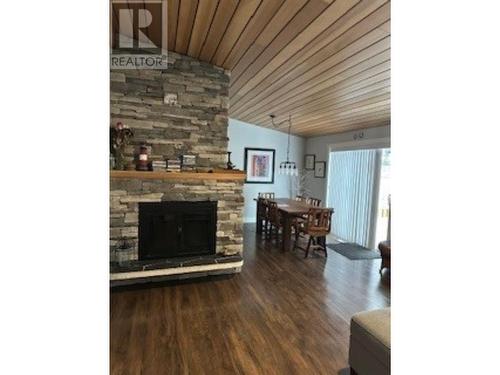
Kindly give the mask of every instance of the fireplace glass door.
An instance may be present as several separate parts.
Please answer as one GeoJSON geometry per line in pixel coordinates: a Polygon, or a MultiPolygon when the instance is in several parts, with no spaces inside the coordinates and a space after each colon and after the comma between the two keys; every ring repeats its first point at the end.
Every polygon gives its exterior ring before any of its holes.
{"type": "Polygon", "coordinates": [[[215,254],[216,232],[217,202],[211,201],[192,202],[186,201],[176,202],[147,202],[139,204],[139,260],[156,259],[162,259],[187,256],[215,254]]]}

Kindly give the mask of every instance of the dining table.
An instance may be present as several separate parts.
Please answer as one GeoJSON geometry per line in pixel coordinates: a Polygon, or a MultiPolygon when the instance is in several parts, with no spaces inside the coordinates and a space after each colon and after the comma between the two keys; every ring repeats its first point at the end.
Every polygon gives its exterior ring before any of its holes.
{"type": "MultiPolygon", "coordinates": [[[[290,249],[291,242],[292,228],[294,221],[297,217],[301,217],[307,214],[310,208],[316,208],[312,205],[306,203],[302,201],[298,201],[294,199],[286,198],[276,198],[272,199],[268,199],[268,201],[276,202],[281,215],[283,220],[282,222],[283,226],[282,231],[282,242],[281,240],[282,250],[286,251],[290,249]]],[[[257,233],[262,234],[262,226],[258,219],[257,226],[257,233]]],[[[257,206],[257,211],[259,208],[257,204],[257,206]]],[[[258,218],[258,212],[257,215],[258,218]]]]}

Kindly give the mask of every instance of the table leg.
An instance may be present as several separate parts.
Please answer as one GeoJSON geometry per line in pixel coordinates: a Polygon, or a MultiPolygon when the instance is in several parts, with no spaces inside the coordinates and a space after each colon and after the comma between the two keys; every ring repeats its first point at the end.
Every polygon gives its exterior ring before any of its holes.
{"type": "Polygon", "coordinates": [[[292,223],[292,216],[285,213],[281,213],[283,214],[283,227],[282,236],[283,234],[282,243],[282,247],[283,251],[288,251],[290,248],[291,229],[292,223]]]}

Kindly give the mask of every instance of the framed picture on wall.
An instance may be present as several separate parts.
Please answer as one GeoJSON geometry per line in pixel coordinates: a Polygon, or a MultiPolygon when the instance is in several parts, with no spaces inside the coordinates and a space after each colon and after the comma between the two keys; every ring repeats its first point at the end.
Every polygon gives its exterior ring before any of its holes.
{"type": "Polygon", "coordinates": [[[313,154],[307,154],[306,153],[304,162],[305,168],[305,170],[314,170],[315,168],[315,155],[313,154]]]}
{"type": "Polygon", "coordinates": [[[274,183],[275,155],[275,149],[249,148],[245,148],[244,161],[246,176],[246,183],[256,183],[263,184],[267,183],[269,184],[274,183]]]}
{"type": "Polygon", "coordinates": [[[321,178],[325,178],[326,161],[319,161],[317,162],[315,162],[314,175],[314,177],[321,178]]]}

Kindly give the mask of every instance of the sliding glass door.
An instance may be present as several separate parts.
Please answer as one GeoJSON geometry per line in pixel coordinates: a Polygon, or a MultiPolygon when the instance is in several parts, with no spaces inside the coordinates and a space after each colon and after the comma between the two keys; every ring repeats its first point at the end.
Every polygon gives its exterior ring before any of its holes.
{"type": "Polygon", "coordinates": [[[360,150],[331,152],[329,163],[330,169],[329,174],[327,199],[328,207],[334,208],[335,212],[332,219],[332,234],[342,241],[353,242],[368,248],[374,248],[377,235],[378,204],[382,159],[382,149],[371,149],[369,150],[360,150]]]}

